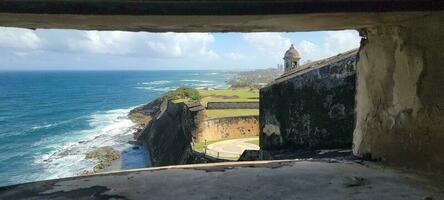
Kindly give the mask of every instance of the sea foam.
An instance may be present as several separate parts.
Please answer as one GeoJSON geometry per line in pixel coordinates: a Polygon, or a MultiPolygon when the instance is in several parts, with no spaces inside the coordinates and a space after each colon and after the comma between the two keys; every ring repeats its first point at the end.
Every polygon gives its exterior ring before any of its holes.
{"type": "MultiPolygon", "coordinates": [[[[51,144],[45,144],[55,148],[56,150],[42,156],[37,156],[34,161],[36,164],[40,164],[44,166],[44,172],[41,173],[37,179],[49,179],[66,177],[79,175],[85,170],[91,170],[97,161],[85,159],[85,154],[94,149],[103,146],[111,146],[117,150],[124,151],[129,147],[127,141],[132,139],[135,128],[135,124],[126,116],[131,109],[117,109],[104,112],[99,112],[88,116],[89,129],[79,131],[70,133],[73,137],[67,138],[54,137],[51,141],[47,141],[43,143],[53,143],[51,144]]],[[[142,155],[139,159],[143,159],[142,155]]],[[[137,163],[141,161],[133,161],[137,163]]]]}

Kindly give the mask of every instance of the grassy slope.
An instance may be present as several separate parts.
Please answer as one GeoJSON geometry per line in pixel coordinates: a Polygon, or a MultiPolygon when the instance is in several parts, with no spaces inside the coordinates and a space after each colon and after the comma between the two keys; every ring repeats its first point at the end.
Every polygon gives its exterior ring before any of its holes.
{"type": "Polygon", "coordinates": [[[206,110],[206,111],[208,118],[220,118],[227,117],[240,116],[244,116],[259,115],[259,110],[257,109],[209,109],[211,110],[206,110]]]}
{"type": "MultiPolygon", "coordinates": [[[[215,90],[199,90],[199,92],[202,97],[201,101],[200,101],[202,105],[206,106],[208,102],[255,102],[259,101],[259,90],[254,90],[252,91],[248,88],[243,88],[241,89],[237,89],[231,90],[233,89],[215,90]]],[[[259,109],[212,109],[206,111],[208,118],[216,118],[238,116],[242,116],[259,115],[259,109]]],[[[179,99],[174,101],[175,103],[187,101],[187,99],[179,99]]]]}
{"type": "MultiPolygon", "coordinates": [[[[252,91],[248,88],[239,89],[231,90],[233,89],[217,90],[199,90],[202,97],[201,102],[202,105],[206,106],[207,102],[255,102],[259,101],[259,93],[257,89],[252,91]]],[[[206,111],[209,118],[216,118],[238,116],[259,115],[259,109],[212,109],[206,111]]]]}
{"type": "Polygon", "coordinates": [[[259,101],[259,91],[257,90],[250,91],[250,89],[246,88],[241,88],[243,89],[239,89],[231,90],[233,89],[215,90],[199,90],[200,93],[203,98],[201,100],[202,105],[206,106],[207,102],[255,102],[259,101]]]}
{"type": "Polygon", "coordinates": [[[255,144],[255,145],[259,146],[259,138],[258,138],[251,140],[247,141],[247,143],[255,144]]]}

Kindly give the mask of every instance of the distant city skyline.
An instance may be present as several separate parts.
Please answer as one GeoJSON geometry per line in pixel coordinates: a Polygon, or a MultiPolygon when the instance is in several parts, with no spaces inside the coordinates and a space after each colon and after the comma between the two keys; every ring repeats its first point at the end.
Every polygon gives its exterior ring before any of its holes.
{"type": "Polygon", "coordinates": [[[345,51],[359,47],[360,38],[357,32],[353,30],[337,31],[309,32],[281,33],[274,32],[268,33],[159,33],[110,31],[92,31],[41,29],[34,30],[17,28],[0,27],[0,70],[249,70],[263,68],[276,68],[277,64],[283,64],[282,56],[292,43],[300,53],[302,58],[301,63],[305,63],[309,60],[313,61],[338,54],[345,51]]]}

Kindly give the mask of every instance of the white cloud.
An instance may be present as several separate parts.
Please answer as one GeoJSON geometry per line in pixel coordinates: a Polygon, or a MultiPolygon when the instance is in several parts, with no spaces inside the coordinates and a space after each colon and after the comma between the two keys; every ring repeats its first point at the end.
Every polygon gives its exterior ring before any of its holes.
{"type": "Polygon", "coordinates": [[[356,31],[352,30],[348,30],[344,31],[330,31],[326,32],[327,36],[323,38],[323,42],[316,44],[314,42],[303,40],[295,47],[301,52],[302,62],[306,62],[308,60],[312,61],[321,59],[333,56],[346,51],[359,47],[360,43],[360,37],[356,31]]]}
{"type": "Polygon", "coordinates": [[[291,44],[291,40],[280,33],[244,33],[243,38],[253,46],[265,55],[274,57],[272,58],[277,61],[282,59],[283,53],[284,52],[288,49],[291,44]]]}
{"type": "Polygon", "coordinates": [[[159,55],[163,55],[169,57],[197,56],[205,56],[211,58],[219,57],[216,53],[208,48],[209,44],[215,41],[213,35],[209,33],[145,33],[141,39],[146,43],[147,50],[159,55]]]}
{"type": "Polygon", "coordinates": [[[70,50],[75,51],[84,51],[92,53],[122,55],[134,53],[132,46],[132,41],[134,38],[132,34],[128,32],[114,31],[101,32],[97,31],[84,31],[81,38],[67,38],[66,44],[70,50]]]}
{"type": "Polygon", "coordinates": [[[325,47],[330,51],[335,53],[335,54],[349,50],[356,48],[358,48],[360,44],[360,37],[357,31],[351,30],[348,30],[344,31],[331,31],[327,32],[327,37],[325,43],[325,47]]]}
{"type": "Polygon", "coordinates": [[[8,48],[11,48],[23,50],[31,50],[40,48],[41,42],[40,38],[36,35],[34,31],[27,29],[14,28],[0,27],[0,46],[8,48]]]}
{"type": "Polygon", "coordinates": [[[302,41],[298,44],[298,47],[299,51],[309,54],[314,53],[317,49],[318,51],[318,46],[315,44],[311,42],[304,40],[302,41]]]}
{"type": "Polygon", "coordinates": [[[135,32],[109,31],[88,31],[66,30],[40,30],[34,31],[26,29],[14,28],[0,28],[0,47],[7,48],[11,48],[21,50],[18,55],[22,56],[26,55],[25,49],[29,51],[36,50],[64,52],[90,53],[97,54],[122,55],[134,56],[134,55],[151,57],[156,58],[181,57],[203,56],[207,58],[217,58],[218,54],[209,49],[209,45],[215,41],[213,35],[209,33],[157,33],[135,32]]]}
{"type": "Polygon", "coordinates": [[[244,59],[247,57],[243,54],[234,52],[229,53],[225,54],[225,58],[226,56],[227,58],[235,61],[244,59]]]}

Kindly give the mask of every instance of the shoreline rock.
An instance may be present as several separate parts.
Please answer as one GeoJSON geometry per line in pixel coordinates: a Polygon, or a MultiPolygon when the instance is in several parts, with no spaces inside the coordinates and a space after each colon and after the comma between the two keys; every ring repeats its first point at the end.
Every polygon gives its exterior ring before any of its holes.
{"type": "Polygon", "coordinates": [[[160,110],[160,106],[162,102],[162,98],[158,98],[146,104],[144,104],[135,108],[130,111],[128,115],[129,119],[138,125],[140,130],[139,132],[149,124],[149,123],[159,111],[160,110]]]}
{"type": "Polygon", "coordinates": [[[111,164],[115,161],[120,159],[120,152],[114,149],[110,146],[103,146],[89,152],[85,154],[85,158],[88,159],[93,159],[99,161],[94,167],[92,171],[90,171],[86,170],[81,173],[81,175],[88,175],[104,171],[107,167],[111,166],[111,164]]]}

